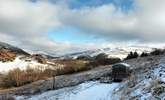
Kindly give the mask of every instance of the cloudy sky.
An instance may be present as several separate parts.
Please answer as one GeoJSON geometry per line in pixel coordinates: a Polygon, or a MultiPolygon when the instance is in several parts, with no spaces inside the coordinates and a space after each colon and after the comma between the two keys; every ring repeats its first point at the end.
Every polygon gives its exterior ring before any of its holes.
{"type": "Polygon", "coordinates": [[[99,48],[109,46],[122,45],[122,46],[142,44],[160,44],[165,43],[165,0],[0,0],[0,41],[9,43],[24,49],[31,52],[40,52],[52,54],[59,54],[68,53],[85,50],[99,48]]]}

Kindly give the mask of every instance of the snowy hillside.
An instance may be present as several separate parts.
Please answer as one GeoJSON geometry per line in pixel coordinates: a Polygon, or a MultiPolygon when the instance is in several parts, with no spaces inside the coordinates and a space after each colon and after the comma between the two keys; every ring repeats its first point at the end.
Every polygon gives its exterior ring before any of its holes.
{"type": "Polygon", "coordinates": [[[28,67],[33,68],[42,67],[42,69],[47,68],[50,66],[46,64],[41,64],[36,61],[33,60],[29,61],[27,61],[20,58],[22,57],[17,57],[14,61],[8,62],[1,62],[0,60],[0,73],[9,72],[7,71],[17,68],[21,68],[19,69],[24,70],[28,67]]]}
{"type": "Polygon", "coordinates": [[[133,52],[135,51],[139,53],[140,54],[143,52],[150,52],[154,49],[151,47],[137,46],[131,46],[127,47],[121,47],[109,48],[111,47],[99,49],[93,50],[89,50],[87,51],[74,53],[62,56],[59,58],[77,58],[79,56],[89,55],[92,56],[92,57],[97,55],[101,53],[105,53],[109,55],[109,57],[118,57],[122,59],[126,57],[127,56],[129,52],[133,51],[133,52]]]}
{"type": "Polygon", "coordinates": [[[142,71],[142,73],[135,73],[135,74],[134,78],[126,82],[126,84],[125,88],[122,89],[117,92],[123,94],[124,98],[137,100],[165,100],[165,57],[162,57],[157,64],[153,65],[151,65],[151,68],[145,71],[142,71]],[[133,84],[133,86],[129,85],[132,84],[133,84]]]}

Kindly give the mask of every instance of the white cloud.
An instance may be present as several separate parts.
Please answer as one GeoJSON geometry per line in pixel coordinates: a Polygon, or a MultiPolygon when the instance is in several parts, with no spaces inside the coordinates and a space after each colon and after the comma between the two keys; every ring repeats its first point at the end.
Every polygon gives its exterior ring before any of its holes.
{"type": "Polygon", "coordinates": [[[165,1],[163,0],[136,0],[137,8],[135,11],[135,14],[138,20],[138,28],[137,32],[139,32],[139,35],[143,37],[145,39],[147,39],[155,41],[160,40],[164,40],[163,38],[165,35],[165,27],[164,29],[165,23],[165,1]]]}
{"type": "Polygon", "coordinates": [[[53,16],[58,12],[58,8],[55,6],[50,5],[52,4],[42,2],[34,3],[32,3],[27,0],[14,0],[16,1],[10,0],[1,0],[0,7],[0,24],[1,22],[0,30],[5,33],[10,33],[8,34],[14,33],[22,35],[27,33],[30,34],[45,32],[50,28],[55,26],[56,27],[60,25],[60,21],[59,23],[57,16],[53,16]]]}
{"type": "Polygon", "coordinates": [[[28,0],[0,0],[0,40],[5,42],[12,43],[16,45],[25,49],[34,51],[39,50],[46,52],[53,53],[60,52],[66,52],[85,49],[101,47],[96,44],[87,44],[81,45],[61,42],[61,43],[55,41],[48,38],[47,32],[52,29],[65,26],[70,26],[78,28],[88,34],[90,34],[103,37],[103,38],[112,40],[125,42],[129,41],[136,41],[157,42],[161,41],[165,42],[163,38],[164,38],[165,34],[165,1],[163,0],[135,0],[134,5],[132,9],[126,13],[112,4],[106,4],[95,7],[87,7],[79,9],[70,9],[65,1],[58,3],[53,4],[45,0],[41,0],[33,3],[28,0]]]}
{"type": "Polygon", "coordinates": [[[121,38],[120,35],[124,36],[130,33],[132,34],[134,28],[137,22],[136,18],[130,14],[128,14],[128,15],[117,9],[114,5],[110,4],[109,5],[105,5],[98,7],[91,7],[83,9],[77,10],[67,11],[69,12],[65,13],[67,15],[64,15],[64,23],[74,26],[76,26],[84,31],[85,31],[88,33],[92,33],[103,36],[107,36],[121,38]],[[68,17],[65,17],[66,16],[68,17]]]}
{"type": "Polygon", "coordinates": [[[29,2],[28,0],[0,0],[0,41],[10,43],[29,51],[40,51],[52,54],[59,54],[59,52],[70,52],[71,50],[80,49],[80,46],[67,43],[59,43],[55,41],[48,38],[47,33],[50,29],[57,28],[61,26],[62,24],[59,19],[59,14],[61,10],[62,12],[62,7],[58,5],[54,5],[48,2],[44,1],[39,1],[36,3],[29,2]]]}
{"type": "Polygon", "coordinates": [[[129,11],[128,12],[128,13],[123,12],[122,10],[112,4],[103,5],[98,7],[87,7],[82,9],[72,10],[67,10],[63,19],[64,23],[77,27],[88,33],[94,34],[112,39],[117,40],[124,40],[128,41],[132,40],[147,41],[159,42],[158,41],[164,40],[163,38],[165,35],[165,27],[164,29],[165,23],[165,1],[159,0],[135,0],[134,7],[133,5],[134,8],[129,11]]]}

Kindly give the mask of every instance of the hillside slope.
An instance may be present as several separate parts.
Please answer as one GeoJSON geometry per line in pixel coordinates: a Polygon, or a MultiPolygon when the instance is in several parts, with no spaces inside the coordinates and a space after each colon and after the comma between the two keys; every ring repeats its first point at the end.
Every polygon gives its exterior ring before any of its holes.
{"type": "Polygon", "coordinates": [[[143,61],[142,63],[139,59],[133,60],[129,60],[131,61],[127,62],[137,67],[135,69],[133,73],[133,74],[129,79],[124,82],[122,87],[115,92],[117,94],[115,95],[120,95],[121,98],[125,100],[125,99],[134,100],[164,100],[165,98],[165,55],[160,55],[162,56],[154,56],[143,59],[143,61]]]}
{"type": "Polygon", "coordinates": [[[24,55],[22,56],[27,56],[31,55],[29,54],[23,50],[19,48],[13,46],[6,43],[0,42],[0,61],[4,62],[11,61],[15,60],[16,57],[22,55],[20,56],[24,55]]]}
{"type": "Polygon", "coordinates": [[[19,48],[6,43],[2,42],[0,42],[0,51],[2,49],[6,49],[18,55],[29,55],[29,53],[28,53],[23,50],[19,48]]]}

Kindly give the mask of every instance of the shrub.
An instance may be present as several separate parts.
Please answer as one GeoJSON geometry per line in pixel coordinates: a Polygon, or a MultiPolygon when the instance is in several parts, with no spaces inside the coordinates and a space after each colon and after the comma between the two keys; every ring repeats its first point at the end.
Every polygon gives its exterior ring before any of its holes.
{"type": "Polygon", "coordinates": [[[68,61],[62,61],[60,62],[64,64],[64,66],[63,67],[51,68],[47,67],[49,68],[43,70],[40,66],[39,66],[35,68],[26,67],[28,68],[25,70],[21,70],[18,68],[11,70],[7,73],[0,76],[0,88],[4,88],[17,87],[31,83],[38,80],[42,80],[59,75],[69,74],[74,73],[81,71],[87,70],[90,68],[86,66],[87,64],[87,62],[79,60],[70,60],[68,61]]]}
{"type": "Polygon", "coordinates": [[[140,55],[140,57],[144,57],[149,56],[149,54],[144,52],[140,55]]]}
{"type": "Polygon", "coordinates": [[[128,59],[137,58],[139,56],[137,52],[136,51],[134,52],[131,51],[125,59],[127,60],[128,59]]]}
{"type": "Polygon", "coordinates": [[[104,53],[101,53],[93,57],[87,56],[81,56],[77,58],[90,61],[87,65],[87,66],[93,68],[91,67],[96,67],[102,65],[108,65],[116,63],[122,61],[118,58],[108,58],[108,55],[104,53]]]}
{"type": "Polygon", "coordinates": [[[104,53],[101,53],[94,57],[95,60],[100,60],[109,58],[108,57],[108,55],[104,53]]]}
{"type": "Polygon", "coordinates": [[[48,68],[44,70],[43,73],[45,77],[49,77],[56,76],[57,72],[58,71],[56,71],[48,68]]]}
{"type": "Polygon", "coordinates": [[[114,64],[122,61],[121,60],[120,58],[106,58],[104,59],[94,60],[89,63],[88,66],[91,66],[96,67],[102,65],[109,65],[114,64]]]}
{"type": "Polygon", "coordinates": [[[12,70],[7,73],[7,74],[3,76],[2,81],[2,85],[3,87],[7,87],[20,86],[22,84],[21,80],[22,74],[21,76],[22,73],[20,69],[18,68],[13,70],[12,70]]]}
{"type": "Polygon", "coordinates": [[[79,57],[78,55],[77,60],[83,60],[88,61],[94,59],[92,57],[88,55],[83,55],[85,56],[82,55],[80,56],[79,57]]]}
{"type": "Polygon", "coordinates": [[[17,69],[10,70],[7,74],[2,77],[2,86],[4,87],[8,87],[19,86],[23,84],[23,82],[24,78],[27,78],[25,77],[23,77],[23,73],[19,68],[15,68],[17,69]]]}
{"type": "Polygon", "coordinates": [[[62,68],[57,69],[56,72],[57,75],[68,74],[69,74],[81,71],[88,70],[89,68],[87,65],[88,62],[80,60],[67,60],[59,62],[65,66],[62,68]]]}
{"type": "Polygon", "coordinates": [[[152,55],[159,55],[164,54],[164,50],[160,49],[156,49],[154,50],[149,54],[152,55]]]}
{"type": "Polygon", "coordinates": [[[18,87],[32,82],[43,79],[45,78],[43,77],[48,75],[44,75],[42,71],[40,70],[28,68],[25,70],[21,70],[18,68],[11,70],[6,74],[1,77],[1,85],[0,87],[8,88],[11,87],[18,87]]]}

